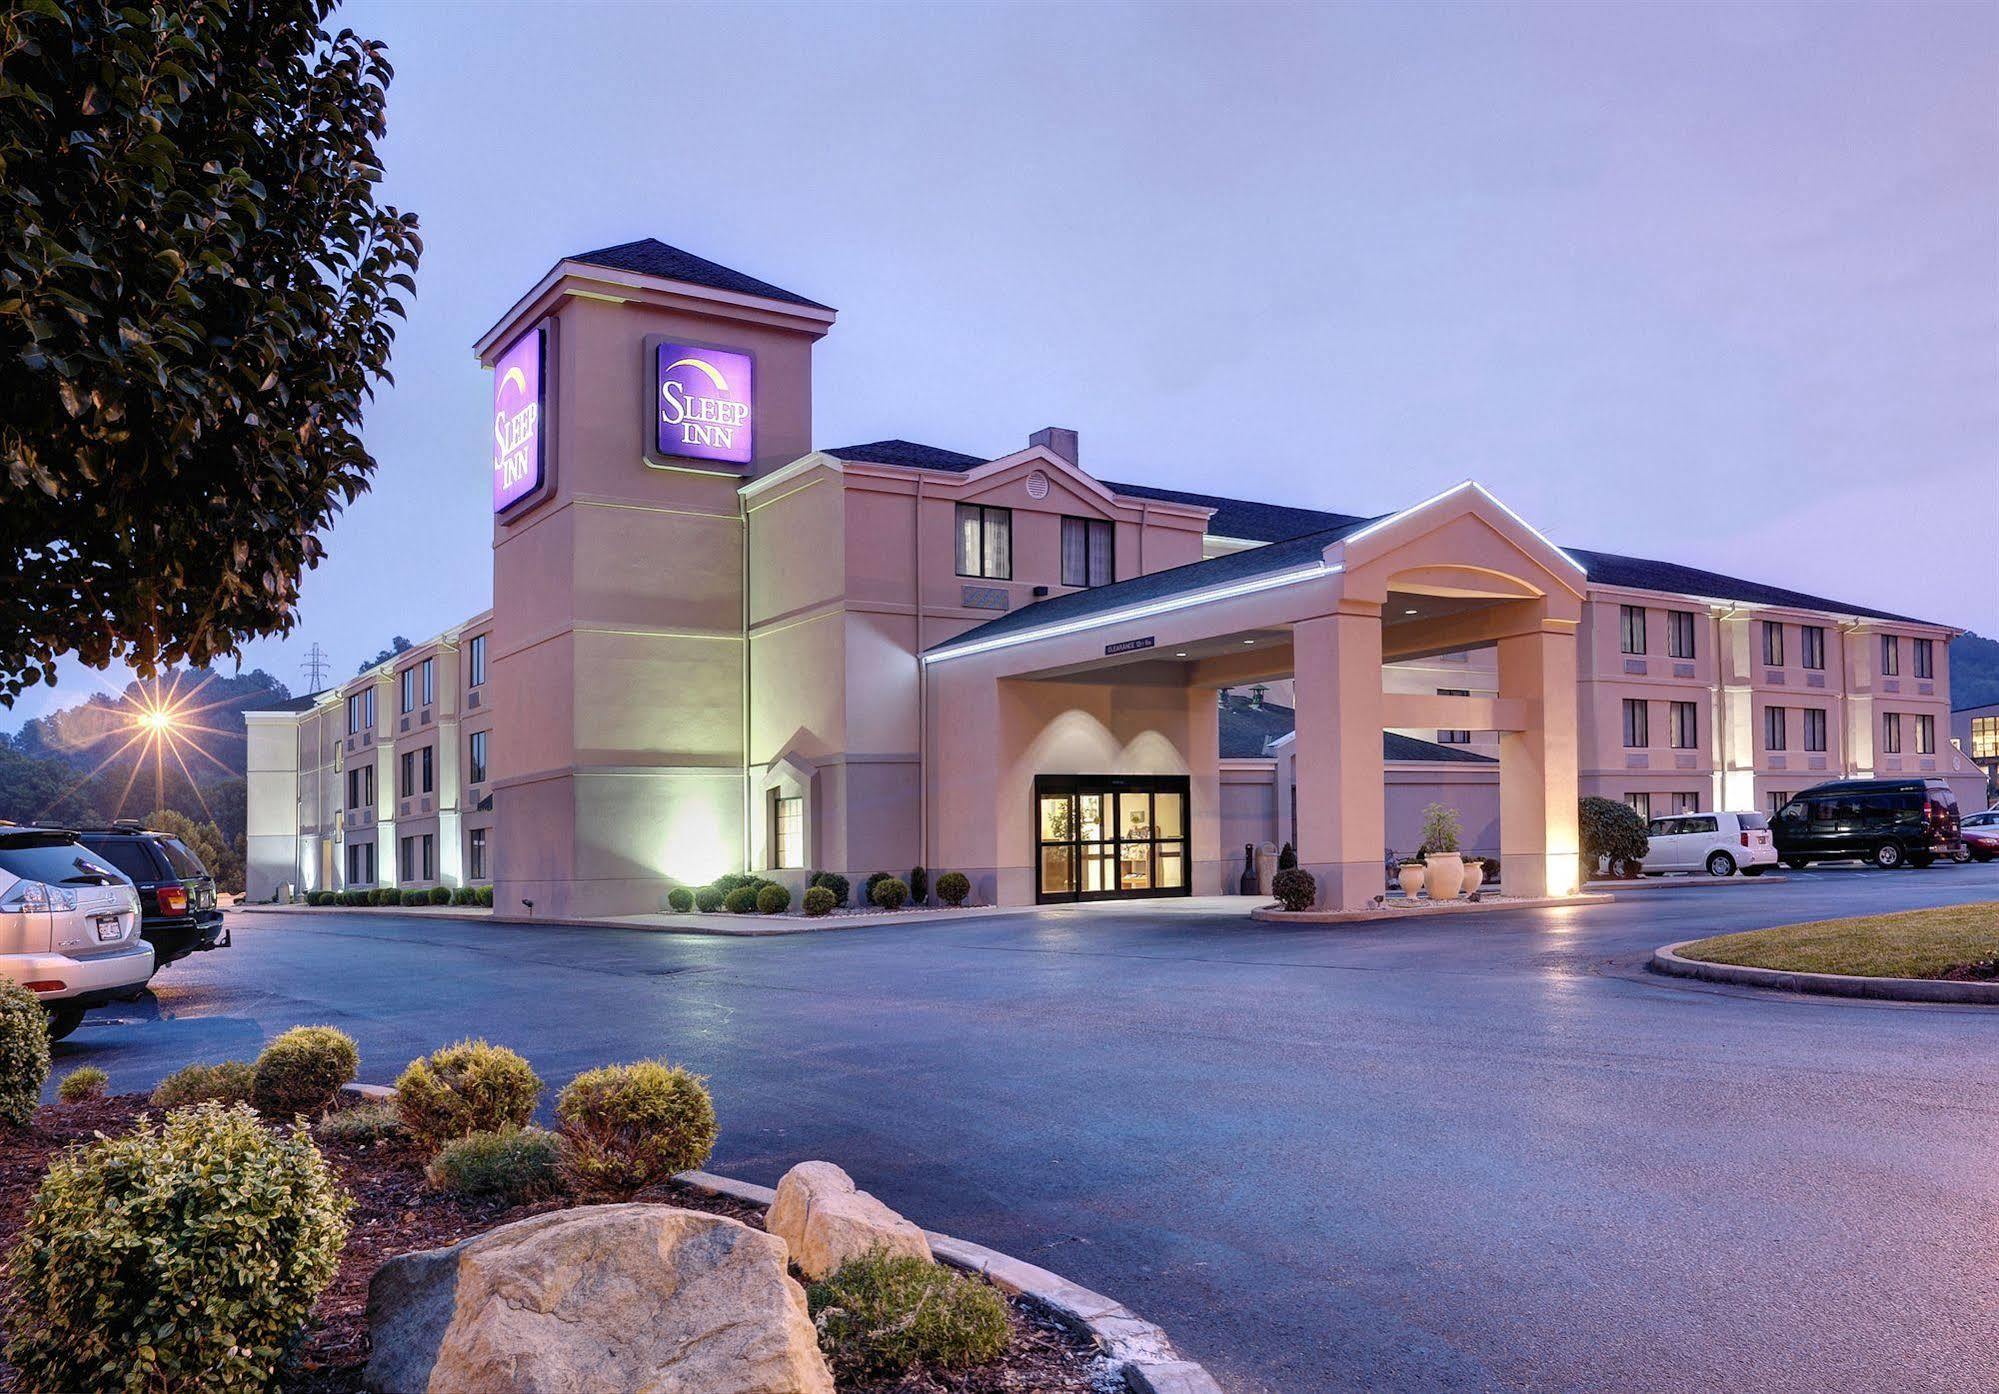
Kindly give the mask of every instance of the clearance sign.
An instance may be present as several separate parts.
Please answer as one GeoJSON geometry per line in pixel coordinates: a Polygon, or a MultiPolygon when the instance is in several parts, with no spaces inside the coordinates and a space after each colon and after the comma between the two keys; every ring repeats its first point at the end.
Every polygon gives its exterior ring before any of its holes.
{"type": "Polygon", "coordinates": [[[654,338],[647,340],[651,384],[649,458],[660,464],[691,460],[746,467],[754,461],[754,360],[748,353],[654,338]]]}

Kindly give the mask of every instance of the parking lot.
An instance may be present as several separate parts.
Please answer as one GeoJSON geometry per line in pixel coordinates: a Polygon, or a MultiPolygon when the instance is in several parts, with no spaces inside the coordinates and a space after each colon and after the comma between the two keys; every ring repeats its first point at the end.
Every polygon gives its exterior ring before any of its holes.
{"type": "Polygon", "coordinates": [[[663,1054],[709,1075],[724,1129],[715,1169],[766,1183],[803,1157],[828,1157],[921,1222],[1034,1259],[1157,1319],[1230,1390],[1990,1390],[1999,1380],[1999,1293],[1991,1230],[1999,1189],[1999,1019],[1987,1010],[1818,1000],[1660,979],[1642,968],[1653,946],[1702,934],[1869,911],[1999,897],[1999,864],[1888,872],[1834,866],[1757,883],[1648,889],[1613,905],[1311,929],[1253,923],[1153,902],[761,940],[457,923],[407,916],[231,914],[235,947],[174,965],[141,1007],[99,1014],[56,1050],[58,1071],[93,1062],[122,1090],[143,1088],[186,1061],[249,1055],[284,1026],[330,1021],[361,1042],[363,1078],[387,1083],[411,1056],[473,1033],[521,1049],[552,1083],[602,1061],[663,1054]]]}

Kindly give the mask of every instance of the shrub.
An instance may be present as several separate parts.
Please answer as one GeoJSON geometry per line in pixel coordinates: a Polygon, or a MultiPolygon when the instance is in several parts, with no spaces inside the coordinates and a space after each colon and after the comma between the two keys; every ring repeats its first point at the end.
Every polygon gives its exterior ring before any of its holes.
{"type": "Polygon", "coordinates": [[[1298,868],[1288,868],[1276,873],[1273,879],[1273,893],[1286,911],[1302,911],[1310,908],[1316,900],[1316,883],[1310,873],[1298,868]]]}
{"type": "Polygon", "coordinates": [[[451,897],[451,903],[456,906],[471,906],[478,904],[478,893],[477,888],[466,886],[460,886],[452,890],[451,897]]]}
{"type": "Polygon", "coordinates": [[[336,1028],[325,1026],[300,1026],[284,1032],[265,1047],[255,1063],[250,1099],[258,1110],[271,1118],[288,1119],[300,1114],[316,1115],[331,1105],[343,1085],[355,1079],[358,1069],[358,1049],[352,1038],[336,1028]]]}
{"type": "Polygon", "coordinates": [[[1497,884],[1500,874],[1500,863],[1498,859],[1493,857],[1480,858],[1484,881],[1488,885],[1497,884]]]}
{"type": "Polygon", "coordinates": [[[1597,875],[1599,862],[1605,862],[1613,873],[1624,866],[1639,864],[1649,851],[1647,825],[1631,807],[1623,802],[1598,796],[1581,798],[1579,805],[1579,824],[1583,880],[1597,875]]]}
{"type": "Polygon", "coordinates": [[[57,1096],[60,1102],[70,1104],[93,1101],[104,1097],[108,1083],[108,1077],[102,1069],[92,1066],[83,1066],[69,1073],[58,1083],[57,1096]]]}
{"type": "Polygon", "coordinates": [[[163,1109],[173,1109],[208,1102],[230,1105],[249,1102],[255,1068],[247,1061],[227,1060],[214,1064],[191,1064],[164,1078],[152,1092],[151,1101],[154,1106],[163,1109]]]}
{"type": "Polygon", "coordinates": [[[726,898],[729,892],[745,886],[753,885],[757,878],[741,873],[727,873],[715,879],[711,884],[726,898]]]}
{"type": "Polygon", "coordinates": [[[32,1120],[50,1071],[48,1020],[42,1004],[33,992],[12,981],[0,980],[0,1119],[23,1127],[32,1120]]]}
{"type": "Polygon", "coordinates": [[[674,887],[669,891],[666,899],[669,908],[675,912],[686,913],[695,907],[695,892],[688,887],[674,887]]]}
{"type": "Polygon", "coordinates": [[[831,871],[824,871],[813,874],[810,885],[824,888],[833,894],[836,906],[842,906],[848,903],[851,893],[851,885],[847,877],[831,871]]]}
{"type": "Polygon", "coordinates": [[[563,1169],[571,1185],[582,1194],[629,1195],[680,1172],[703,1166],[713,1149],[718,1129],[712,1103],[703,1079],[680,1067],[658,1060],[603,1067],[578,1076],[559,1094],[556,1109],[563,1136],[563,1169]]]}
{"type": "Polygon", "coordinates": [[[695,906],[701,913],[712,913],[721,908],[726,894],[713,885],[698,888],[695,894],[695,906]]]}
{"type": "Polygon", "coordinates": [[[1421,815],[1422,851],[1427,854],[1446,854],[1460,851],[1462,835],[1459,814],[1451,806],[1434,802],[1425,806],[1421,815]]]}
{"type": "Polygon", "coordinates": [[[907,879],[911,900],[918,905],[928,904],[930,884],[928,870],[920,865],[911,869],[907,879]]]}
{"type": "Polygon", "coordinates": [[[447,1143],[428,1166],[425,1174],[435,1188],[469,1196],[499,1196],[512,1205],[556,1193],[560,1188],[560,1147],[554,1135],[537,1128],[511,1127],[494,1131],[477,1131],[447,1143]]]}
{"type": "Polygon", "coordinates": [[[542,1082],[524,1057],[507,1048],[468,1038],[410,1062],[396,1082],[396,1113],[410,1137],[431,1151],[448,1141],[480,1131],[495,1131],[528,1123],[541,1094],[542,1082]]]}
{"type": "Polygon", "coordinates": [[[450,903],[452,899],[452,888],[440,885],[432,887],[428,890],[427,895],[428,902],[433,905],[444,905],[450,903]]]}
{"type": "Polygon", "coordinates": [[[303,1129],[269,1130],[247,1108],[210,1104],[169,1114],[161,1130],[149,1126],[58,1155],[40,1186],[11,1259],[16,1317],[8,1355],[28,1388],[44,1390],[268,1390],[276,1385],[281,1360],[337,1269],[350,1203],[337,1187],[332,1170],[303,1129]]]}
{"type": "Polygon", "coordinates": [[[309,906],[319,906],[324,904],[326,900],[326,893],[319,890],[309,890],[304,897],[305,903],[309,906]]]}
{"type": "Polygon", "coordinates": [[[747,885],[739,885],[725,893],[722,907],[729,913],[736,915],[755,912],[758,892],[754,887],[747,885]]]}
{"type": "Polygon", "coordinates": [[[936,889],[939,899],[948,906],[957,907],[962,905],[971,892],[970,881],[961,873],[954,871],[943,874],[938,880],[936,889]]]}
{"type": "Polygon", "coordinates": [[[402,894],[397,888],[391,887],[376,888],[373,894],[373,903],[378,906],[395,906],[402,903],[402,894]]]}
{"type": "Polygon", "coordinates": [[[479,888],[478,892],[480,905],[491,908],[494,904],[494,889],[490,884],[479,888]]]}
{"type": "Polygon", "coordinates": [[[873,882],[870,892],[871,902],[884,910],[895,910],[907,903],[910,896],[910,890],[907,884],[893,876],[873,882]]]}
{"type": "Polygon", "coordinates": [[[912,1256],[874,1248],[808,1289],[808,1303],[822,1348],[837,1379],[843,1382],[897,1376],[921,1366],[950,1371],[990,1363],[1006,1351],[1010,1335],[1005,1302],[989,1284],[912,1256]]]}
{"type": "Polygon", "coordinates": [[[1276,864],[1276,870],[1295,869],[1298,865],[1298,858],[1293,844],[1287,841],[1279,851],[1276,864]]]}
{"type": "Polygon", "coordinates": [[[871,874],[864,880],[861,892],[861,900],[864,905],[870,905],[875,904],[874,894],[875,890],[880,883],[893,878],[891,873],[879,871],[871,874]]]}
{"type": "Polygon", "coordinates": [[[813,917],[821,917],[831,912],[838,904],[832,891],[826,887],[815,885],[806,890],[802,899],[802,907],[806,915],[813,917]]]}
{"type": "Polygon", "coordinates": [[[394,1106],[388,1102],[370,1100],[347,1107],[334,1109],[323,1117],[315,1127],[315,1134],[323,1140],[359,1144],[371,1144],[402,1137],[404,1131],[394,1106]]]}
{"type": "Polygon", "coordinates": [[[759,913],[768,915],[782,913],[789,909],[791,902],[790,892],[784,885],[772,882],[764,885],[756,892],[756,908],[759,913]]]}
{"type": "Polygon", "coordinates": [[[429,903],[427,891],[416,889],[409,889],[401,892],[400,903],[406,907],[421,906],[429,903]]]}

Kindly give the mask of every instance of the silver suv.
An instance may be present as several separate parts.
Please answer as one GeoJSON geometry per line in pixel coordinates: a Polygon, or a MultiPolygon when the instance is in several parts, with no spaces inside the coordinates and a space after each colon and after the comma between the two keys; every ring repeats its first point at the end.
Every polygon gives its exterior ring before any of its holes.
{"type": "Polygon", "coordinates": [[[154,969],[153,949],[140,936],[141,917],[136,890],[123,875],[80,843],[75,833],[62,829],[0,826],[0,974],[33,990],[48,1010],[50,1039],[60,1039],[75,1030],[90,1007],[141,995],[154,969]]]}

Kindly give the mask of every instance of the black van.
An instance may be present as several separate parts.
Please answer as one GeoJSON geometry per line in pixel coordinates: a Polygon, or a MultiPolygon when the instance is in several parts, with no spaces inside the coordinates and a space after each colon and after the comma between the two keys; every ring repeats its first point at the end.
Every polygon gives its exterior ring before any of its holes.
{"type": "Polygon", "coordinates": [[[141,936],[155,948],[155,970],[195,952],[227,946],[229,939],[218,904],[214,879],[193,851],[173,835],[146,829],[136,822],[123,821],[105,827],[80,829],[78,841],[130,878],[138,892],[142,914],[141,936]]]}
{"type": "Polygon", "coordinates": [[[1906,865],[1926,867],[1939,857],[1953,857],[1961,843],[1958,806],[1947,785],[1936,779],[1833,780],[1797,794],[1770,819],[1779,859],[1795,870],[1813,861],[1865,859],[1886,870],[1906,865]]]}

